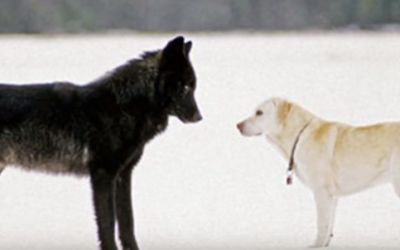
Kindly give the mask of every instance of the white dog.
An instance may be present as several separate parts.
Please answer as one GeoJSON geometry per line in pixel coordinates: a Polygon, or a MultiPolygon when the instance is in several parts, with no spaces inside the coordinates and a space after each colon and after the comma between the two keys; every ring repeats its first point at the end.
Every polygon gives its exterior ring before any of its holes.
{"type": "Polygon", "coordinates": [[[400,123],[385,123],[362,127],[355,127],[339,123],[322,120],[299,106],[293,103],[277,98],[272,98],[259,105],[252,116],[237,125],[241,133],[246,136],[264,135],[271,143],[275,145],[286,159],[290,162],[288,172],[288,184],[291,184],[291,170],[302,182],[313,191],[317,210],[317,236],[313,247],[325,247],[329,245],[332,234],[335,212],[338,197],[358,192],[376,185],[391,182],[398,196],[400,197],[400,123]]]}

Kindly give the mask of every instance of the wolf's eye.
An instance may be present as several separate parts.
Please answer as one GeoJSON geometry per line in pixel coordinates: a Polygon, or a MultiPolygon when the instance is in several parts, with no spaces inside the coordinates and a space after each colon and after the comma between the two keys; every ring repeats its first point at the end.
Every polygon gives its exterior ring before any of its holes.
{"type": "Polygon", "coordinates": [[[185,84],[183,91],[184,94],[188,94],[191,90],[191,87],[190,87],[186,85],[185,84]]]}
{"type": "Polygon", "coordinates": [[[257,110],[256,112],[256,116],[260,116],[264,114],[263,113],[261,110],[257,110]]]}

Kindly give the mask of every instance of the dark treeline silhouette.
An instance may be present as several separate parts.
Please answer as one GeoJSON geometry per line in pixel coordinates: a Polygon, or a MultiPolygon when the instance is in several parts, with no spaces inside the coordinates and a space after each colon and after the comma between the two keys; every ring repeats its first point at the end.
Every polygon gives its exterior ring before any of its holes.
{"type": "Polygon", "coordinates": [[[364,29],[373,29],[381,27],[386,24],[395,24],[400,23],[400,0],[240,0],[81,0],[77,1],[65,0],[0,0],[0,33],[31,33],[76,32],[97,31],[115,29],[126,29],[142,31],[158,31],[197,30],[201,31],[214,30],[235,30],[239,29],[260,30],[288,30],[321,29],[333,29],[349,27],[364,29]]]}

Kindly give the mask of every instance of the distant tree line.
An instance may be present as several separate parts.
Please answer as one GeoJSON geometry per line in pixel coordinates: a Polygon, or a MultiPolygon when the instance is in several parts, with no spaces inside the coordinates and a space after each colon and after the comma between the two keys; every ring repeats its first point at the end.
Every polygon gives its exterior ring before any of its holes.
{"type": "Polygon", "coordinates": [[[386,24],[400,24],[400,0],[0,0],[0,33],[41,33],[64,32],[79,32],[124,29],[143,31],[167,31],[186,30],[203,31],[248,29],[255,30],[336,29],[346,27],[354,27],[362,29],[374,29],[386,24]]]}

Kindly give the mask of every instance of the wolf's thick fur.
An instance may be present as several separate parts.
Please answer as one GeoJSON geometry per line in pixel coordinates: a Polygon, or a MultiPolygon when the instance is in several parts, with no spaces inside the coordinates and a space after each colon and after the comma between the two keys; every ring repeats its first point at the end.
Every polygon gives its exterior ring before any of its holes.
{"type": "Polygon", "coordinates": [[[396,192],[400,198],[400,122],[376,124],[371,126],[357,127],[335,122],[328,122],[315,116],[298,105],[278,98],[272,98],[259,105],[255,114],[237,125],[242,134],[246,136],[263,135],[277,148],[288,161],[292,156],[295,163],[294,171],[296,176],[308,187],[313,191],[317,210],[317,227],[318,231],[314,247],[324,247],[329,245],[332,234],[336,206],[338,198],[345,195],[352,194],[383,183],[391,182],[396,192]]]}
{"type": "Polygon", "coordinates": [[[101,78],[81,87],[70,83],[35,84],[22,86],[0,85],[0,173],[6,166],[13,165],[26,169],[65,174],[89,175],[93,190],[93,197],[101,250],[118,250],[114,238],[115,216],[117,218],[121,243],[124,250],[138,250],[134,232],[131,198],[131,173],[134,166],[138,163],[147,142],[166,129],[169,115],[176,116],[184,122],[196,122],[202,119],[194,98],[196,83],[195,74],[189,59],[192,42],[185,43],[183,37],[178,37],[168,43],[163,50],[146,53],[141,58],[130,61],[101,78]]]}

